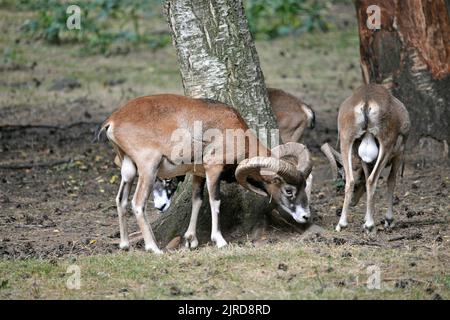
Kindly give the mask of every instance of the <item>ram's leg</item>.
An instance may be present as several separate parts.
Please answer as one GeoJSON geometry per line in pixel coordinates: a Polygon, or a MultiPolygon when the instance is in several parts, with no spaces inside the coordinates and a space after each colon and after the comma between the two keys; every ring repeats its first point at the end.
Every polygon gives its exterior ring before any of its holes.
{"type": "Polygon", "coordinates": [[[365,182],[369,174],[366,175],[366,170],[368,173],[368,169],[366,164],[362,163],[363,172],[361,172],[362,170],[358,170],[355,174],[356,175],[355,180],[357,183],[355,181],[355,188],[354,193],[352,198],[351,207],[355,207],[359,202],[362,196],[365,192],[366,191],[365,186],[365,182]]]}
{"type": "Polygon", "coordinates": [[[186,248],[196,248],[198,245],[198,240],[196,234],[196,228],[199,211],[201,207],[203,199],[203,193],[205,182],[205,178],[193,175],[192,183],[192,209],[190,221],[188,228],[184,235],[185,243],[186,248]]]}
{"type": "Polygon", "coordinates": [[[392,160],[392,164],[390,172],[387,183],[387,191],[388,209],[387,213],[385,217],[385,228],[391,228],[394,226],[393,209],[393,204],[395,188],[397,175],[399,169],[402,162],[401,158],[398,156],[392,160]]]}
{"type": "Polygon", "coordinates": [[[128,231],[126,217],[126,206],[127,200],[123,198],[124,193],[127,183],[122,176],[122,178],[116,198],[116,204],[119,222],[120,240],[119,248],[124,250],[128,250],[129,246],[128,231]]]}
{"type": "Polygon", "coordinates": [[[212,223],[211,236],[211,240],[216,243],[217,247],[221,248],[227,245],[227,243],[223,237],[220,230],[219,225],[220,201],[220,176],[224,166],[217,165],[206,168],[206,181],[209,194],[209,199],[211,210],[212,223]]]}
{"type": "Polygon", "coordinates": [[[389,152],[386,152],[384,146],[380,143],[379,155],[375,166],[372,171],[369,178],[366,180],[367,202],[367,206],[365,220],[364,229],[369,232],[370,232],[374,229],[375,225],[373,217],[375,209],[374,206],[374,197],[378,181],[381,174],[387,163],[388,157],[389,152]]]}
{"type": "Polygon", "coordinates": [[[348,220],[347,216],[352,199],[354,189],[355,181],[354,181],[352,164],[353,140],[351,143],[347,143],[341,140],[341,151],[346,180],[345,191],[345,195],[343,207],[340,219],[338,224],[336,227],[336,231],[340,231],[348,226],[348,220]]]}
{"type": "Polygon", "coordinates": [[[139,177],[135,193],[132,202],[133,211],[136,217],[138,225],[144,238],[145,248],[146,251],[152,251],[158,254],[163,252],[158,247],[153,233],[145,212],[147,200],[156,178],[156,174],[161,160],[161,156],[153,156],[141,164],[138,164],[139,177]]]}
{"type": "Polygon", "coordinates": [[[134,179],[136,175],[136,169],[134,164],[128,156],[125,156],[121,164],[121,181],[118,193],[116,199],[117,210],[119,219],[120,238],[120,242],[119,247],[125,250],[129,249],[129,245],[127,225],[126,217],[127,213],[127,207],[128,199],[132,184],[134,179]]]}

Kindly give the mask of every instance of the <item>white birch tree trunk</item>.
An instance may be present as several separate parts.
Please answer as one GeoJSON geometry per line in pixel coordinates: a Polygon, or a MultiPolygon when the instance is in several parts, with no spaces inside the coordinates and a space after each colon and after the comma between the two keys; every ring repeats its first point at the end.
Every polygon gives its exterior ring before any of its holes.
{"type": "MultiPolygon", "coordinates": [[[[174,45],[177,52],[185,94],[192,97],[214,99],[228,104],[238,110],[251,129],[258,132],[277,128],[276,121],[270,107],[263,75],[255,47],[244,11],[242,0],[166,0],[165,7],[174,45]]],[[[227,240],[252,232],[258,226],[265,221],[265,217],[269,210],[269,200],[253,194],[244,190],[236,184],[221,183],[221,203],[220,221],[222,232],[227,240]]],[[[164,244],[171,240],[174,236],[183,235],[188,225],[191,209],[191,179],[187,179],[179,191],[177,198],[167,214],[163,215],[154,225],[158,239],[164,244]]],[[[200,212],[197,232],[200,242],[209,239],[211,224],[207,194],[205,194],[202,208],[200,212]]],[[[262,140],[268,138],[261,135],[262,140]]]]}

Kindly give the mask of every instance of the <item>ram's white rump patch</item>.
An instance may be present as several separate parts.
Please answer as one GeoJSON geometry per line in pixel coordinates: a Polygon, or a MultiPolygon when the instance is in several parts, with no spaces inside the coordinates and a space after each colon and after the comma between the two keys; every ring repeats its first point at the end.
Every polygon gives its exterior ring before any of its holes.
{"type": "Polygon", "coordinates": [[[314,118],[314,113],[310,108],[305,105],[302,105],[302,108],[305,113],[307,117],[308,125],[310,126],[314,118]]]}
{"type": "Polygon", "coordinates": [[[364,111],[363,109],[365,105],[364,101],[359,102],[354,108],[355,118],[355,122],[357,125],[362,126],[364,123],[365,122],[364,111]]]}
{"type": "Polygon", "coordinates": [[[368,107],[369,111],[368,113],[369,121],[373,123],[377,123],[378,121],[380,111],[380,107],[378,103],[374,101],[369,101],[368,103],[368,107]]]}

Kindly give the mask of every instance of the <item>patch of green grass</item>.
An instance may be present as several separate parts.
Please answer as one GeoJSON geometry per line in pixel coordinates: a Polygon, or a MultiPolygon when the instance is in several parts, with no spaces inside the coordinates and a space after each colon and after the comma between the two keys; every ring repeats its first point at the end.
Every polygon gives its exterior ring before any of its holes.
{"type": "Polygon", "coordinates": [[[427,290],[430,286],[445,299],[449,294],[449,280],[445,264],[439,263],[425,252],[406,252],[402,250],[361,247],[306,244],[293,239],[282,243],[255,248],[250,244],[239,246],[233,245],[223,251],[207,246],[191,252],[183,250],[158,256],[141,251],[119,252],[113,254],[63,259],[53,262],[32,259],[23,261],[0,261],[0,283],[5,283],[0,288],[0,298],[89,299],[93,298],[104,299],[116,298],[175,299],[185,298],[190,299],[344,299],[430,299],[432,295],[427,290]],[[67,289],[66,283],[71,274],[65,273],[69,265],[76,265],[81,269],[80,290],[67,289]],[[374,265],[380,269],[381,288],[372,290],[367,287],[368,267],[374,265]],[[407,263],[409,256],[422,257],[421,267],[410,270],[407,263]],[[434,270],[429,269],[431,262],[435,265],[434,270]]]}
{"type": "MultiPolygon", "coordinates": [[[[80,44],[69,43],[54,47],[43,42],[21,42],[14,45],[15,51],[21,54],[5,56],[8,60],[15,60],[26,69],[8,72],[6,83],[31,82],[34,77],[43,83],[38,87],[24,87],[14,91],[10,85],[0,86],[0,93],[3,97],[0,107],[23,106],[33,104],[33,108],[44,110],[64,107],[68,100],[86,96],[106,107],[104,113],[112,111],[127,100],[137,96],[165,92],[182,93],[182,85],[175,50],[170,46],[156,51],[142,48],[136,48],[128,54],[106,57],[99,55],[80,57],[79,52],[80,44]],[[83,86],[79,89],[62,93],[57,92],[49,94],[48,90],[55,80],[68,77],[77,79],[83,86]],[[105,82],[117,79],[126,79],[122,85],[113,87],[104,87],[105,82]],[[38,65],[32,70],[27,69],[35,60],[38,65]]],[[[306,33],[299,36],[289,36],[270,41],[257,41],[258,52],[266,81],[270,86],[281,88],[302,97],[318,111],[337,107],[338,103],[355,87],[362,82],[359,67],[358,35],[356,28],[350,27],[337,30],[333,29],[328,32],[319,32],[306,33]]],[[[33,17],[31,12],[19,12],[1,11],[3,20],[0,24],[6,31],[0,38],[0,46],[8,47],[15,39],[14,35],[25,20],[33,17]]]]}

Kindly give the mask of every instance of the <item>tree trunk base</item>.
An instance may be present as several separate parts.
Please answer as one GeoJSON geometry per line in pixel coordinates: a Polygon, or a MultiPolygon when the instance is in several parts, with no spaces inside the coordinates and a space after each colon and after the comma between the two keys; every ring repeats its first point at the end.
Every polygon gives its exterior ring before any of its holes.
{"type": "MultiPolygon", "coordinates": [[[[262,238],[270,228],[282,231],[289,232],[296,232],[301,233],[308,229],[310,225],[304,225],[296,223],[289,215],[274,209],[274,205],[269,203],[269,198],[262,197],[244,189],[238,185],[221,182],[221,191],[220,228],[224,237],[228,242],[237,239],[247,238],[251,240],[256,240],[262,238]]],[[[191,209],[191,198],[192,194],[191,189],[192,178],[190,177],[185,180],[181,186],[174,203],[168,211],[160,216],[152,225],[157,240],[158,240],[160,247],[164,247],[175,238],[179,236],[183,236],[189,225],[191,209]]],[[[209,242],[211,229],[211,217],[207,191],[205,190],[203,203],[198,217],[197,230],[197,237],[200,244],[209,242]]]]}

